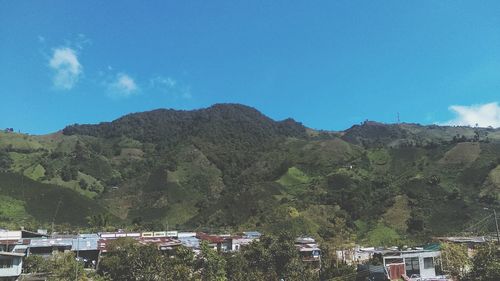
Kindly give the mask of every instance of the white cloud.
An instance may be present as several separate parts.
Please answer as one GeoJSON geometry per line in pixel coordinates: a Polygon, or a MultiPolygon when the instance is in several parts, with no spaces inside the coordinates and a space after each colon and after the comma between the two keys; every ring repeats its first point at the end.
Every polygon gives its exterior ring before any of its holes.
{"type": "Polygon", "coordinates": [[[154,89],[165,94],[168,94],[177,97],[188,99],[192,98],[191,90],[190,86],[182,84],[175,79],[171,77],[156,76],[156,77],[150,79],[150,86],[154,89]]]}
{"type": "Polygon", "coordinates": [[[83,70],[82,66],[78,60],[76,52],[72,49],[68,47],[60,47],[53,50],[53,54],[49,62],[49,67],[54,70],[53,83],[54,87],[65,90],[69,90],[73,88],[78,81],[81,75],[83,70]]]}
{"type": "Polygon", "coordinates": [[[80,50],[84,48],[84,46],[93,44],[92,43],[92,39],[91,41],[85,34],[80,33],[78,34],[77,34],[76,38],[73,39],[72,42],[68,42],[71,44],[75,46],[75,48],[80,49],[80,50]]]}
{"type": "Polygon", "coordinates": [[[486,127],[490,126],[495,127],[500,127],[500,107],[496,101],[491,103],[481,104],[466,106],[454,105],[449,107],[449,110],[455,113],[456,117],[445,124],[447,125],[474,126],[486,127]]]}
{"type": "Polygon", "coordinates": [[[139,88],[132,77],[124,73],[119,73],[116,77],[112,82],[108,84],[108,89],[110,93],[112,96],[121,97],[127,97],[137,93],[139,89],[139,88]]]}

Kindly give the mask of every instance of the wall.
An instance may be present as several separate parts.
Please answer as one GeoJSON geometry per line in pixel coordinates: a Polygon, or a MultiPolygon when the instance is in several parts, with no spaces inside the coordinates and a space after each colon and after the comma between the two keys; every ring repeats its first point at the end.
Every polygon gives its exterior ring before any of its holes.
{"type": "Polygon", "coordinates": [[[14,257],[0,256],[0,259],[12,259],[13,261],[13,267],[7,268],[0,268],[0,278],[3,277],[19,276],[21,274],[22,270],[22,258],[20,257],[14,257]]]}

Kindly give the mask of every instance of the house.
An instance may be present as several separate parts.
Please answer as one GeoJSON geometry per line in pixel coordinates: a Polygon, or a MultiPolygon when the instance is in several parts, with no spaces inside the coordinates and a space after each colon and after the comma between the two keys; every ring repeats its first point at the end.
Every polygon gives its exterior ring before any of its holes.
{"type": "Polygon", "coordinates": [[[201,232],[199,232],[195,237],[202,241],[206,241],[208,243],[209,247],[220,252],[226,252],[231,250],[232,248],[232,241],[230,235],[213,235],[201,232]]]}
{"type": "Polygon", "coordinates": [[[177,234],[177,238],[179,239],[183,238],[196,237],[197,233],[195,232],[178,232],[177,234]]]}
{"type": "Polygon", "coordinates": [[[20,231],[16,231],[0,230],[0,251],[7,252],[11,252],[15,246],[15,245],[19,244],[20,240],[22,237],[22,232],[20,231]]]}
{"type": "Polygon", "coordinates": [[[170,251],[176,247],[181,245],[181,241],[168,236],[166,232],[150,232],[136,233],[117,232],[113,233],[101,233],[96,236],[96,246],[98,251],[105,253],[109,251],[109,247],[111,242],[117,239],[126,237],[134,240],[141,244],[146,245],[152,244],[156,246],[158,250],[166,252],[170,251]]]}
{"type": "Polygon", "coordinates": [[[184,246],[188,248],[195,249],[199,249],[200,247],[200,240],[194,236],[187,236],[185,237],[179,237],[178,239],[181,243],[184,246]]]}
{"type": "Polygon", "coordinates": [[[182,245],[180,241],[179,240],[168,237],[162,236],[164,237],[142,237],[137,241],[141,244],[146,245],[150,245],[152,244],[156,246],[158,250],[163,251],[167,253],[174,249],[174,248],[179,246],[182,245]]]}
{"type": "Polygon", "coordinates": [[[23,239],[23,246],[26,246],[26,253],[29,257],[29,255],[38,255],[42,256],[47,257],[51,256],[53,252],[60,252],[69,251],[72,249],[73,243],[72,238],[64,237],[58,237],[56,238],[39,238],[23,239]]]}
{"type": "Polygon", "coordinates": [[[263,235],[259,232],[255,231],[246,231],[248,232],[243,232],[243,236],[244,238],[253,239],[258,239],[263,235]]]}
{"type": "Polygon", "coordinates": [[[74,252],[78,259],[84,262],[85,267],[93,267],[97,263],[99,256],[99,252],[98,244],[99,238],[97,234],[81,234],[77,235],[62,235],[54,236],[49,238],[43,237],[23,238],[19,244],[14,247],[13,252],[26,254],[26,256],[35,255],[45,257],[49,257],[55,252],[61,252],[70,251],[74,252]]]}
{"type": "Polygon", "coordinates": [[[405,276],[409,278],[409,280],[417,280],[421,281],[430,280],[449,280],[439,272],[440,265],[438,262],[438,258],[440,255],[440,251],[434,250],[414,249],[416,250],[391,251],[387,251],[382,255],[383,259],[383,264],[387,271],[388,275],[391,280],[397,280],[405,276]]]}
{"type": "Polygon", "coordinates": [[[300,237],[295,240],[295,245],[298,250],[302,260],[305,262],[320,262],[321,256],[321,251],[318,245],[314,239],[310,237],[300,237]]]}
{"type": "Polygon", "coordinates": [[[349,249],[336,251],[337,259],[349,265],[358,264],[363,264],[368,262],[378,251],[375,247],[364,247],[356,246],[356,247],[349,249]]]}
{"type": "Polygon", "coordinates": [[[72,238],[72,244],[71,249],[80,260],[84,262],[84,267],[95,267],[98,261],[100,252],[98,246],[99,238],[97,234],[80,234],[72,238]]]}
{"type": "Polygon", "coordinates": [[[252,238],[236,236],[231,238],[231,251],[237,251],[241,250],[241,248],[246,246],[253,242],[254,241],[259,239],[257,238],[252,238]]]}
{"type": "Polygon", "coordinates": [[[18,279],[22,272],[22,267],[24,254],[21,253],[7,252],[0,251],[0,280],[5,281],[13,281],[18,279]]]}
{"type": "Polygon", "coordinates": [[[0,230],[0,280],[16,280],[20,275],[22,271],[22,264],[24,253],[19,253],[15,252],[15,247],[21,243],[22,231],[16,231],[0,230]]]}

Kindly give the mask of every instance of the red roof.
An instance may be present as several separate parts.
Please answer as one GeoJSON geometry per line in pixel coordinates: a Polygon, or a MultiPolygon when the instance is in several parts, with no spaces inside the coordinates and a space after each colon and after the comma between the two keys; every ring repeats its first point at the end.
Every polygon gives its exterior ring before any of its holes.
{"type": "MultiPolygon", "coordinates": [[[[133,239],[144,245],[153,244],[157,245],[158,247],[163,246],[161,247],[170,246],[168,247],[178,246],[182,244],[179,240],[167,237],[138,237],[136,238],[131,238],[133,239]]],[[[98,243],[98,247],[100,251],[107,252],[108,250],[108,246],[110,242],[115,240],[118,238],[101,238],[98,243]]]]}
{"type": "Polygon", "coordinates": [[[223,243],[225,240],[229,238],[230,237],[226,237],[215,235],[210,235],[205,233],[199,232],[201,233],[197,233],[196,237],[201,240],[207,241],[207,242],[215,244],[223,243]]]}

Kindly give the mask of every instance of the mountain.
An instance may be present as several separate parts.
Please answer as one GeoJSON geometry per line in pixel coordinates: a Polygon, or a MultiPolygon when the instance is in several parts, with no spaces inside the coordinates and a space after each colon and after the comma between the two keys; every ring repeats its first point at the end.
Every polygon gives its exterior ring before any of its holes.
{"type": "Polygon", "coordinates": [[[500,183],[500,129],[408,124],[385,124],[369,121],[340,132],[312,130],[293,120],[274,121],[253,108],[237,104],[217,104],[208,108],[190,111],[163,109],[126,115],[116,120],[93,125],[72,125],[55,134],[34,136],[6,132],[0,134],[0,206],[0,222],[7,226],[17,225],[44,226],[54,221],[60,229],[64,224],[88,228],[93,216],[107,216],[113,227],[151,229],[168,228],[210,230],[228,230],[257,229],[270,232],[286,229],[297,234],[310,234],[324,240],[342,243],[355,240],[378,245],[424,240],[433,235],[451,234],[466,231],[488,231],[492,226],[486,221],[478,226],[477,221],[487,215],[482,207],[498,207],[500,183]],[[57,191],[57,198],[50,201],[22,194],[46,194],[45,190],[57,191]],[[80,202],[60,204],[58,214],[32,207],[50,205],[52,210],[57,202],[80,202]]]}

